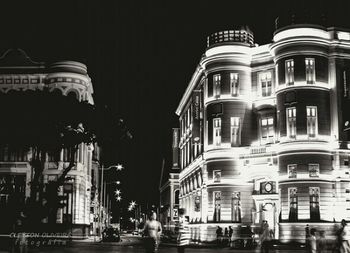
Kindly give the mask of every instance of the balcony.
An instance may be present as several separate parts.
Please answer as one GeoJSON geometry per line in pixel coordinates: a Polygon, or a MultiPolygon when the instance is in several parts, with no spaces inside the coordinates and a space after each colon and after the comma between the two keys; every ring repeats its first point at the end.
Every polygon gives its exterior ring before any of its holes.
{"type": "Polygon", "coordinates": [[[217,44],[242,44],[251,47],[255,46],[254,45],[254,36],[253,34],[248,27],[242,27],[241,29],[233,30],[227,30],[214,33],[207,37],[207,46],[208,48],[216,45],[217,44]]]}

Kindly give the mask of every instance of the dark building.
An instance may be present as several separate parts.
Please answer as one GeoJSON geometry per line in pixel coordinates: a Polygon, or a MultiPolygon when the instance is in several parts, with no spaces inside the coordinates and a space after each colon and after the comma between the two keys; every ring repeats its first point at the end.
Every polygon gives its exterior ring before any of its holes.
{"type": "MultiPolygon", "coordinates": [[[[70,97],[93,105],[93,87],[85,65],[74,61],[62,61],[49,64],[34,62],[20,49],[6,51],[0,59],[0,91],[3,96],[10,96],[10,92],[28,92],[46,89],[50,92],[70,97]]],[[[94,153],[94,146],[81,143],[76,153],[75,160],[76,164],[70,172],[63,186],[59,188],[59,194],[67,204],[57,212],[57,223],[69,228],[70,232],[80,235],[88,235],[89,226],[93,223],[93,210],[90,214],[90,207],[94,206],[95,198],[90,196],[92,187],[98,180],[95,175],[92,160],[94,153]]],[[[0,143],[0,211],[6,210],[12,202],[19,208],[30,195],[30,185],[34,173],[31,163],[34,155],[33,148],[20,147],[12,150],[7,144],[0,143]]],[[[54,154],[46,156],[42,179],[43,184],[47,185],[49,181],[56,181],[59,176],[69,163],[67,148],[62,148],[58,154],[54,154]]],[[[50,110],[43,104],[38,113],[50,110]]],[[[23,114],[15,116],[21,118],[27,113],[26,108],[22,108],[23,114]]],[[[23,122],[22,129],[32,122],[23,122]]],[[[48,223],[47,219],[43,219],[42,223],[48,223]]],[[[10,219],[5,216],[0,219],[10,219]]]]}
{"type": "Polygon", "coordinates": [[[179,128],[173,128],[172,160],[170,169],[164,159],[162,170],[161,169],[160,185],[159,189],[160,193],[160,221],[162,225],[165,230],[170,230],[174,231],[177,222],[179,217],[178,215],[179,203],[179,195],[180,191],[179,186],[179,144],[179,128]]]}

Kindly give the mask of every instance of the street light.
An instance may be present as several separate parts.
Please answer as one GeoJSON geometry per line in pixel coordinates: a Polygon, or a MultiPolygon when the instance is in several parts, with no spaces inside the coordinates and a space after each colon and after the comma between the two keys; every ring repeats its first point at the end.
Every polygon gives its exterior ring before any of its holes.
{"type": "MultiPolygon", "coordinates": [[[[99,218],[100,216],[99,223],[99,233],[101,238],[102,232],[102,205],[104,205],[105,199],[105,194],[107,189],[103,189],[107,186],[106,185],[104,182],[104,172],[105,170],[109,170],[113,168],[116,168],[116,170],[122,170],[123,168],[124,167],[120,164],[116,164],[118,165],[112,165],[107,168],[103,168],[105,167],[101,166],[101,186],[100,197],[100,201],[103,203],[100,203],[100,207],[99,218]]],[[[108,209],[107,212],[108,214],[108,209]]]]}

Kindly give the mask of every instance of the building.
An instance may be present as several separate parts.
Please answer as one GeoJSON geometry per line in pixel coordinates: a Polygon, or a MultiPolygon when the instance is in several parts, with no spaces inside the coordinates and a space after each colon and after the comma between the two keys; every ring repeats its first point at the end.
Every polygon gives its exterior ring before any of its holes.
{"type": "MultiPolygon", "coordinates": [[[[62,61],[49,64],[34,62],[27,56],[25,52],[19,49],[11,50],[10,49],[0,58],[0,92],[4,95],[8,94],[14,91],[21,92],[33,91],[46,89],[50,92],[56,93],[93,104],[93,87],[90,79],[87,73],[87,67],[82,63],[71,61],[62,61]]],[[[66,204],[63,208],[59,209],[57,217],[57,223],[65,225],[71,233],[79,235],[87,235],[91,220],[90,212],[92,181],[92,166],[93,146],[82,143],[76,153],[76,165],[69,173],[68,178],[60,189],[59,195],[63,197],[66,204]]],[[[30,196],[30,183],[33,178],[33,171],[31,164],[33,153],[31,148],[28,149],[12,150],[1,142],[0,157],[0,210],[5,210],[10,200],[13,196],[17,196],[18,203],[23,205],[25,200],[30,196]]],[[[67,149],[62,149],[58,156],[58,162],[49,155],[45,162],[42,181],[45,184],[52,180],[56,180],[63,170],[68,164],[68,154],[67,149]]],[[[8,217],[0,217],[2,219],[8,219],[8,217]]],[[[25,122],[24,126],[30,122],[25,122]]],[[[44,224],[48,220],[43,220],[44,224]]],[[[44,111],[49,108],[43,108],[44,111]]]]}
{"type": "Polygon", "coordinates": [[[232,224],[236,234],[240,226],[250,225],[257,232],[263,220],[267,220],[277,239],[305,241],[305,225],[326,231],[327,236],[334,235],[334,229],[342,219],[350,220],[350,194],[349,145],[347,133],[343,131],[343,123],[349,120],[350,78],[350,30],[310,24],[284,23],[279,19],[271,44],[255,45],[253,33],[248,27],[214,33],[207,38],[207,47],[176,110],[180,123],[180,206],[185,208],[191,222],[192,240],[211,241],[216,239],[216,226],[227,227],[232,224]]]}
{"type": "Polygon", "coordinates": [[[176,224],[178,220],[179,196],[180,191],[179,186],[179,128],[173,128],[172,131],[172,161],[171,168],[169,168],[164,160],[163,165],[161,172],[159,192],[160,190],[160,222],[162,223],[163,229],[168,230],[174,231],[176,224]]]}

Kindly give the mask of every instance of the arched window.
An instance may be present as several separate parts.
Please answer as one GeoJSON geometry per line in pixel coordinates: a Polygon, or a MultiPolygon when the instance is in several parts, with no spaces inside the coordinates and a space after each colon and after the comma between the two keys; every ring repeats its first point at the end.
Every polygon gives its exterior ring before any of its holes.
{"type": "Polygon", "coordinates": [[[77,91],[71,90],[68,92],[67,92],[66,96],[71,100],[75,99],[79,100],[79,95],[77,91]]]}

